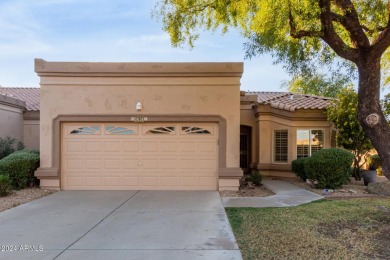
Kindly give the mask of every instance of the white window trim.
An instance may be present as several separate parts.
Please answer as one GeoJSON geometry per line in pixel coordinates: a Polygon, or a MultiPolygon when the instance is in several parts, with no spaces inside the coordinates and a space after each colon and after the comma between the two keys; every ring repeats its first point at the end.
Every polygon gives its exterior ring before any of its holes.
{"type": "MultiPolygon", "coordinates": [[[[296,154],[295,159],[297,159],[298,158],[297,143],[298,138],[296,137],[298,136],[297,132],[301,130],[301,131],[306,130],[308,130],[310,135],[312,130],[318,130],[323,131],[323,149],[325,149],[326,137],[326,132],[324,128],[313,128],[309,129],[303,128],[305,129],[296,129],[295,148],[296,154]]],[[[312,141],[310,137],[309,140],[309,156],[307,157],[311,157],[312,155],[311,149],[312,143],[312,141]]]]}

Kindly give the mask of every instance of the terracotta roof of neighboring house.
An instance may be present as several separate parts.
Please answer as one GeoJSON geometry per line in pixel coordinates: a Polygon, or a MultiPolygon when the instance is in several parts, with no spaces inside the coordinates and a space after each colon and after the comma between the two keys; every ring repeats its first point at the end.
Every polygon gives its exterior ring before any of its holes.
{"type": "Polygon", "coordinates": [[[323,109],[330,105],[332,98],[329,98],[317,96],[303,94],[299,94],[288,92],[246,92],[246,95],[258,95],[258,102],[261,104],[270,104],[272,107],[289,111],[294,111],[297,109],[323,109]]]}
{"type": "Polygon", "coordinates": [[[39,111],[40,109],[40,88],[15,88],[1,87],[0,85],[0,94],[15,98],[26,102],[26,109],[29,111],[39,111]]]}

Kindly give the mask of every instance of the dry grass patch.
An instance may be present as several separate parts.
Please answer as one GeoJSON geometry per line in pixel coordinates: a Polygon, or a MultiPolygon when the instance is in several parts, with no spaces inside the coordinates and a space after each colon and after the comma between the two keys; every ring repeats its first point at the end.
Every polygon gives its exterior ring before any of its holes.
{"type": "Polygon", "coordinates": [[[324,200],[293,208],[267,208],[263,209],[245,208],[230,208],[226,209],[238,244],[245,259],[368,259],[390,259],[390,229],[390,199],[370,199],[332,200],[333,201],[324,200]]]}

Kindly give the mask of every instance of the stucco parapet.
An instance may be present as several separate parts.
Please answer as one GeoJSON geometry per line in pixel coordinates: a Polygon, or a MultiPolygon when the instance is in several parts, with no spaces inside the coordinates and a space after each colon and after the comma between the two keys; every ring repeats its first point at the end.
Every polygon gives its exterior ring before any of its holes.
{"type": "Polygon", "coordinates": [[[25,109],[26,105],[26,102],[9,96],[0,94],[0,104],[1,104],[17,108],[24,109],[25,109]]]}
{"type": "Polygon", "coordinates": [[[64,76],[68,77],[81,76],[108,77],[106,76],[140,77],[144,76],[151,77],[176,77],[180,76],[213,77],[241,77],[243,70],[243,62],[174,62],[176,63],[162,62],[49,62],[42,59],[35,59],[35,72],[40,76],[64,76]]]}

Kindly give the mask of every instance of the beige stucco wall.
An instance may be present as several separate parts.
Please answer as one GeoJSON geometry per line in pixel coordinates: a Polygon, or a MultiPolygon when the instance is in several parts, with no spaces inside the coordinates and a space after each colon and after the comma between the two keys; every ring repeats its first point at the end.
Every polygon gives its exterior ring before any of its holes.
{"type": "Polygon", "coordinates": [[[19,141],[23,141],[23,115],[24,107],[25,103],[12,98],[1,95],[0,96],[0,137],[3,138],[8,136],[14,138],[15,138],[19,141]]]}
{"type": "Polygon", "coordinates": [[[40,144],[39,139],[40,141],[40,135],[39,131],[40,127],[40,123],[39,120],[24,120],[23,125],[24,131],[24,136],[23,141],[25,145],[26,149],[39,150],[40,148],[40,144]]]}
{"type": "Polygon", "coordinates": [[[53,136],[53,120],[60,115],[125,115],[140,116],[167,115],[211,115],[220,116],[226,119],[227,128],[226,159],[226,168],[239,168],[240,106],[240,100],[239,89],[243,63],[138,63],[111,63],[53,63],[40,60],[36,60],[36,72],[40,75],[41,93],[40,136],[41,168],[48,168],[53,167],[52,140],[60,136],[53,136]],[[142,102],[143,111],[136,111],[136,102],[142,102]]]}

